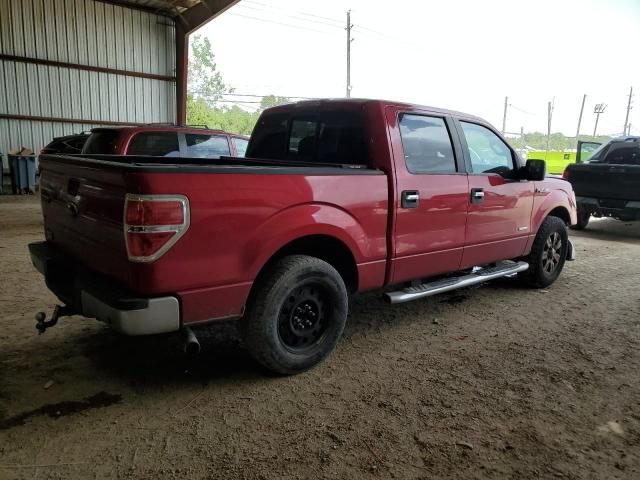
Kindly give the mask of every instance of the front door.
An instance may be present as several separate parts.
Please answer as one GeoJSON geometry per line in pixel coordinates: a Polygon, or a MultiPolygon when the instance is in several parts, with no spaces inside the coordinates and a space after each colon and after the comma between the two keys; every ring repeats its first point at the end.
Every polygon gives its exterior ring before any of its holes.
{"type": "Polygon", "coordinates": [[[465,121],[459,121],[462,147],[466,158],[469,175],[468,212],[465,239],[465,245],[461,267],[464,268],[491,263],[499,260],[517,258],[524,253],[531,231],[531,218],[534,194],[534,182],[519,179],[517,154],[508,146],[500,136],[486,126],[465,121]]]}
{"type": "Polygon", "coordinates": [[[391,281],[395,283],[427,277],[459,269],[462,258],[467,210],[468,185],[462,156],[458,142],[451,142],[457,135],[452,120],[443,116],[410,112],[397,115],[395,110],[391,109],[387,112],[394,149],[396,180],[395,222],[391,281]]]}
{"type": "Polygon", "coordinates": [[[593,154],[602,144],[598,142],[577,141],[577,148],[576,163],[580,163],[587,162],[593,154]]]}

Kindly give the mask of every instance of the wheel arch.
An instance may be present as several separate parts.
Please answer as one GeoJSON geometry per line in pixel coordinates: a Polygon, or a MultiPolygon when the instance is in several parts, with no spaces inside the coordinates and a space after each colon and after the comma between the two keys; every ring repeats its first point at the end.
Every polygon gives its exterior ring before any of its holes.
{"type": "Polygon", "coordinates": [[[342,278],[349,292],[354,292],[358,290],[359,278],[357,263],[355,258],[350,248],[341,240],[333,236],[325,234],[312,234],[300,237],[293,240],[284,245],[271,255],[259,270],[249,296],[250,298],[255,286],[261,283],[260,281],[273,264],[282,258],[291,255],[306,255],[318,258],[328,263],[336,269],[342,278]]]}
{"type": "Polygon", "coordinates": [[[547,216],[552,216],[557,217],[564,221],[565,225],[567,225],[567,226],[571,224],[571,217],[569,211],[566,207],[562,206],[557,206],[550,211],[547,216]]]}

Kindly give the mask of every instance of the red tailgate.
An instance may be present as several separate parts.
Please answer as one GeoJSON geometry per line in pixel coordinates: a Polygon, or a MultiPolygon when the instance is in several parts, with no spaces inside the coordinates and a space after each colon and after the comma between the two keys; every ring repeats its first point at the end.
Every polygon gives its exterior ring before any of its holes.
{"type": "Polygon", "coordinates": [[[67,253],[78,259],[89,268],[106,274],[128,284],[129,265],[125,248],[123,232],[123,212],[126,189],[126,171],[120,168],[98,167],[89,163],[60,161],[56,157],[40,156],[42,206],[46,238],[67,253]]]}

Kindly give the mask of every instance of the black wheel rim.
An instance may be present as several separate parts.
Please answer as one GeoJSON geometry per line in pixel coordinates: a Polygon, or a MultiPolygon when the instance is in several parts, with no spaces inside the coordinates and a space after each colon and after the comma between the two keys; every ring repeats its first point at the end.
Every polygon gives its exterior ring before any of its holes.
{"type": "Polygon", "coordinates": [[[542,257],[542,267],[545,274],[550,275],[554,273],[560,264],[563,245],[561,235],[557,232],[553,232],[547,239],[544,245],[542,257]]]}
{"type": "Polygon", "coordinates": [[[302,353],[311,350],[321,342],[325,335],[329,326],[329,306],[327,302],[327,296],[322,286],[315,284],[307,284],[296,288],[289,293],[279,312],[278,325],[278,333],[283,344],[287,349],[296,353],[302,353]]]}

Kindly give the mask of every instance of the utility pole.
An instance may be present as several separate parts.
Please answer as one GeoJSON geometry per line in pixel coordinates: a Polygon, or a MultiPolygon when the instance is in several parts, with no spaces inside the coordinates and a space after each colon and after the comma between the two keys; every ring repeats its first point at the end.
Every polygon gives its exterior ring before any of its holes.
{"type": "Polygon", "coordinates": [[[522,127],[521,125],[520,134],[521,139],[524,149],[525,144],[524,129],[523,125],[522,127]]]}
{"type": "Polygon", "coordinates": [[[602,103],[600,104],[596,104],[594,108],[594,113],[596,114],[596,118],[593,135],[594,139],[596,136],[597,128],[600,114],[604,112],[607,106],[607,105],[602,103]]]}
{"type": "Polygon", "coordinates": [[[350,51],[351,43],[353,40],[351,36],[351,30],[353,26],[351,23],[350,10],[347,10],[347,25],[345,29],[347,33],[346,46],[347,57],[346,74],[346,97],[350,99],[351,93],[350,71],[351,69],[351,55],[350,51]]]}
{"type": "Polygon", "coordinates": [[[553,111],[554,107],[555,97],[554,96],[553,103],[548,101],[548,124],[547,135],[546,152],[550,151],[549,150],[550,139],[551,129],[553,111]]]}
{"type": "Polygon", "coordinates": [[[502,132],[503,136],[505,134],[506,126],[506,122],[508,103],[508,96],[505,96],[504,105],[503,121],[502,126],[502,132]]]}
{"type": "Polygon", "coordinates": [[[584,107],[587,95],[585,94],[584,93],[581,107],[577,126],[576,141],[579,141],[580,130],[584,107]]]}
{"type": "Polygon", "coordinates": [[[632,107],[633,86],[630,89],[628,104],[626,112],[626,116],[625,121],[623,135],[630,135],[630,127],[628,126],[629,114],[632,107]]]}

